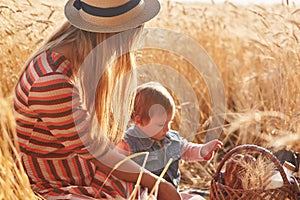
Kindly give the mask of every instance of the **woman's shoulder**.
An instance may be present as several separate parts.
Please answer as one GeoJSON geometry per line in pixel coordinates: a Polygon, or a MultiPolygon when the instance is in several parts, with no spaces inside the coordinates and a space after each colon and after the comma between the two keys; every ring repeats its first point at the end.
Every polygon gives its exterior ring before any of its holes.
{"type": "Polygon", "coordinates": [[[52,50],[47,50],[49,51],[43,52],[46,54],[47,60],[49,64],[54,73],[55,72],[66,74],[70,73],[71,69],[71,65],[69,60],[62,54],[56,51],[52,50]]]}
{"type": "Polygon", "coordinates": [[[71,69],[70,62],[66,59],[64,55],[55,51],[49,50],[45,51],[43,51],[36,55],[29,64],[27,68],[27,70],[31,71],[34,70],[35,72],[39,77],[55,73],[59,73],[70,76],[71,74],[71,69]]]}

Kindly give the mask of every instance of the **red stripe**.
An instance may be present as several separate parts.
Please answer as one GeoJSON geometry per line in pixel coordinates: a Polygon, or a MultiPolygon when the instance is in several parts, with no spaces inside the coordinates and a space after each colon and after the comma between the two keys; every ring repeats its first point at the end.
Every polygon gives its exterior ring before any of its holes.
{"type": "Polygon", "coordinates": [[[31,85],[29,84],[27,78],[25,83],[25,79],[23,78],[22,78],[20,84],[20,86],[22,86],[26,89],[27,93],[30,89],[29,89],[31,85]]]}
{"type": "Polygon", "coordinates": [[[76,162],[76,167],[74,167],[77,175],[78,180],[80,185],[87,185],[84,174],[83,169],[81,163],[79,159],[79,157],[75,157],[74,160],[74,165],[76,162]]]}
{"type": "Polygon", "coordinates": [[[29,137],[31,136],[31,133],[29,132],[23,131],[17,128],[17,130],[18,134],[23,135],[29,137]]]}
{"type": "MultiPolygon", "coordinates": [[[[86,146],[81,142],[77,143],[73,145],[69,145],[68,148],[71,149],[76,149],[77,147],[84,146],[82,147],[86,146]]],[[[79,154],[82,153],[82,154],[87,153],[88,153],[90,152],[86,149],[83,149],[75,151],[79,154]]]]}
{"type": "Polygon", "coordinates": [[[72,170],[70,169],[69,160],[62,160],[62,164],[66,167],[64,167],[66,174],[67,172],[67,178],[68,176],[71,184],[75,184],[75,182],[74,177],[73,179],[74,174],[72,174],[72,170]]]}
{"type": "Polygon", "coordinates": [[[70,64],[66,65],[67,66],[63,69],[62,73],[64,74],[67,74],[70,69],[71,65],[72,64],[70,64]]]}
{"type": "Polygon", "coordinates": [[[32,160],[31,159],[30,161],[31,157],[27,157],[27,162],[29,163],[26,163],[30,165],[27,167],[29,167],[29,171],[34,175],[34,181],[38,181],[36,180],[38,177],[38,175],[34,165],[33,164],[32,160]]]}
{"type": "Polygon", "coordinates": [[[52,138],[47,139],[42,137],[43,134],[37,135],[35,134],[31,136],[31,139],[37,141],[41,142],[40,143],[32,141],[33,144],[35,145],[44,146],[43,143],[50,143],[49,145],[45,145],[45,147],[48,147],[55,148],[54,145],[56,144],[60,144],[61,146],[61,143],[53,140],[54,137],[52,138]]]}
{"type": "Polygon", "coordinates": [[[82,170],[83,169],[82,171],[85,176],[85,184],[90,184],[91,179],[94,178],[94,175],[93,176],[92,178],[91,175],[92,174],[94,174],[94,172],[95,171],[91,171],[88,169],[90,169],[87,164],[87,161],[86,160],[79,157],[80,158],[79,161],[81,165],[82,170]]]}
{"type": "Polygon", "coordinates": [[[38,153],[39,149],[40,148],[44,148],[46,147],[39,147],[38,145],[38,149],[33,150],[35,151],[30,151],[26,149],[26,153],[27,151],[28,155],[32,155],[39,158],[48,159],[64,159],[70,156],[70,152],[69,151],[66,153],[60,152],[62,151],[48,152],[47,154],[43,154],[39,152],[38,153]]]}
{"type": "Polygon", "coordinates": [[[19,141],[18,142],[18,146],[19,144],[20,148],[22,148],[26,149],[28,144],[26,143],[27,142],[23,143],[19,141]]]}
{"type": "MultiPolygon", "coordinates": [[[[62,99],[67,97],[72,96],[72,92],[67,92],[69,93],[65,93],[57,95],[50,96],[51,98],[51,100],[57,100],[62,99]]],[[[30,96],[30,100],[38,100],[43,101],[44,99],[44,101],[48,100],[49,102],[49,96],[43,96],[45,97],[39,96],[30,96]]]]}
{"type": "MultiPolygon", "coordinates": [[[[89,120],[85,120],[87,119],[86,113],[84,112],[80,112],[77,114],[78,113],[74,114],[76,113],[69,114],[63,117],[65,118],[66,116],[70,116],[69,119],[62,121],[62,117],[58,118],[57,121],[46,121],[47,126],[62,126],[68,124],[70,124],[74,122],[80,120],[78,119],[82,119],[82,121],[78,124],[85,124],[90,125],[89,120]],[[76,114],[76,118],[75,116],[76,114]]],[[[48,117],[47,114],[46,117],[48,117]]],[[[62,112],[64,111],[59,111],[62,112]]],[[[72,127],[74,127],[73,125],[72,127]]],[[[75,123],[74,124],[75,126],[75,123]]]]}
{"type": "Polygon", "coordinates": [[[31,151],[36,152],[40,154],[44,154],[45,155],[50,153],[47,151],[45,151],[41,150],[46,148],[44,146],[40,146],[40,149],[39,147],[38,149],[39,145],[37,145],[37,148],[33,148],[28,146],[26,148],[27,151],[31,151]]]}
{"type": "Polygon", "coordinates": [[[63,127],[64,125],[68,125],[69,129],[75,127],[75,124],[73,124],[72,123],[74,123],[74,120],[72,119],[67,119],[69,120],[62,121],[58,122],[60,121],[55,121],[53,122],[49,121],[45,122],[49,128],[49,126],[59,126],[63,127]],[[69,125],[71,124],[72,124],[73,125],[69,125]]]}
{"type": "Polygon", "coordinates": [[[113,188],[114,188],[116,192],[124,197],[126,196],[125,192],[126,190],[123,186],[121,182],[118,181],[120,180],[117,180],[111,176],[109,179],[111,183],[113,188]]]}
{"type": "Polygon", "coordinates": [[[48,177],[49,175],[50,180],[55,180],[55,178],[52,172],[51,171],[49,166],[47,160],[44,160],[43,158],[43,162],[45,166],[45,169],[43,170],[46,170],[48,177]]]}
{"type": "MultiPolygon", "coordinates": [[[[36,81],[35,80],[32,70],[35,70],[33,66],[33,63],[35,62],[31,62],[27,68],[26,74],[24,78],[25,80],[25,77],[27,81],[30,85],[30,81],[28,79],[27,74],[29,76],[32,81],[36,81]]],[[[35,74],[38,76],[38,73],[35,74]]]]}
{"type": "MultiPolygon", "coordinates": [[[[39,82],[35,82],[34,85],[36,87],[43,87],[57,84],[61,83],[65,84],[65,87],[68,88],[73,88],[73,87],[66,79],[62,78],[57,78],[62,76],[62,74],[57,74],[59,73],[55,74],[48,75],[48,78],[50,75],[52,79],[48,80],[50,79],[45,80],[41,79],[40,78],[39,82]]],[[[47,77],[46,75],[45,77],[47,77]]]]}
{"type": "Polygon", "coordinates": [[[65,170],[65,168],[61,160],[60,161],[59,159],[58,164],[65,179],[66,177],[66,180],[69,180],[68,182],[70,182],[70,178],[68,176],[65,170]]]}
{"type": "Polygon", "coordinates": [[[55,93],[55,90],[58,90],[70,88],[69,86],[68,88],[66,84],[64,84],[56,85],[54,88],[54,83],[53,85],[49,85],[46,87],[47,86],[40,87],[36,87],[36,85],[34,85],[31,89],[32,92],[38,93],[38,92],[42,93],[46,92],[55,93]]]}
{"type": "Polygon", "coordinates": [[[35,112],[38,113],[46,113],[53,114],[67,111],[73,108],[71,107],[73,106],[70,106],[68,107],[56,109],[52,108],[52,110],[39,109],[35,109],[35,112]]]}
{"type": "MultiPolygon", "coordinates": [[[[17,93],[18,97],[22,99],[24,101],[22,102],[27,102],[27,100],[26,96],[23,96],[18,89],[17,93]]],[[[17,105],[18,108],[21,106],[17,105]]],[[[19,103],[23,105],[25,105],[21,103],[21,102],[19,103]]],[[[21,108],[20,107],[20,109],[21,109],[21,108]]]]}
{"type": "Polygon", "coordinates": [[[62,56],[63,58],[63,55],[59,53],[55,52],[52,51],[50,57],[51,55],[52,60],[55,62],[61,58],[62,56]]]}
{"type": "MultiPolygon", "coordinates": [[[[80,137],[79,135],[81,133],[80,131],[76,132],[71,132],[68,134],[62,134],[64,133],[60,134],[60,133],[55,134],[55,137],[58,138],[71,137],[78,136],[78,140],[80,138],[80,142],[77,144],[82,144],[83,146],[82,139],[84,139],[84,136],[88,135],[88,131],[84,129],[82,129],[86,131],[82,132],[83,134],[82,133],[80,137]]],[[[75,144],[74,148],[76,146],[75,144]]]]}
{"type": "MultiPolygon", "coordinates": [[[[83,192],[76,187],[73,188],[74,192],[76,192],[78,194],[82,194],[83,192]]],[[[83,190],[83,187],[82,188],[83,190]]]]}
{"type": "MultiPolygon", "coordinates": [[[[28,124],[29,125],[33,125],[33,122],[35,122],[35,119],[33,119],[30,121],[25,120],[25,118],[23,119],[20,118],[16,121],[19,123],[28,124]]],[[[28,119],[27,117],[26,119],[28,119]]]]}
{"type": "Polygon", "coordinates": [[[75,174],[73,177],[73,178],[76,183],[76,184],[83,185],[83,181],[79,171],[80,167],[79,169],[80,165],[79,167],[76,162],[76,158],[73,158],[72,160],[72,164],[73,164],[71,168],[70,166],[70,171],[73,172],[74,170],[75,174]]]}
{"type": "Polygon", "coordinates": [[[50,99],[50,96],[48,101],[44,100],[45,101],[41,101],[33,100],[35,101],[28,100],[28,101],[29,106],[52,106],[50,107],[57,105],[64,104],[68,102],[73,102],[69,100],[71,99],[55,100],[50,99]]]}

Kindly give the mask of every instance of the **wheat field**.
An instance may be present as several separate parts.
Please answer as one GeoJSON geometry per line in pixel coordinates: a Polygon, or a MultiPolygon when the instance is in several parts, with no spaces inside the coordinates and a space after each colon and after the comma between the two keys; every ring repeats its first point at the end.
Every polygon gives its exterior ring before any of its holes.
{"type": "MultiPolygon", "coordinates": [[[[300,151],[300,18],[300,8],[292,4],[271,5],[267,6],[252,5],[247,7],[238,6],[231,3],[219,4],[181,3],[169,1],[164,1],[162,5],[162,11],[156,18],[148,23],[146,27],[164,28],[188,37],[196,41],[208,54],[216,66],[224,85],[226,114],[220,137],[224,144],[224,148],[218,152],[212,161],[201,163],[181,163],[182,179],[181,187],[208,188],[210,180],[222,156],[230,149],[241,144],[256,144],[270,149],[274,149],[284,146],[294,151],[300,151]]],[[[11,105],[11,91],[18,78],[19,72],[27,58],[34,52],[57,26],[63,22],[63,1],[56,0],[52,2],[32,0],[4,1],[0,0],[0,42],[1,112],[7,114],[1,115],[1,166],[12,172],[16,180],[21,180],[16,184],[9,182],[3,188],[1,183],[9,176],[0,171],[0,187],[8,190],[0,190],[0,199],[15,199],[8,194],[25,195],[34,198],[22,169],[17,172],[12,158],[17,147],[12,143],[14,130],[11,111],[2,108],[8,107],[3,105],[11,105]]],[[[196,127],[196,134],[192,141],[200,143],[204,142],[205,134],[210,127],[212,110],[210,92],[204,79],[184,57],[159,49],[146,49],[137,52],[137,63],[142,66],[148,63],[158,63],[162,66],[169,66],[184,79],[192,90],[197,100],[197,107],[187,107],[188,111],[196,109],[198,116],[195,121],[187,120],[194,118],[187,113],[187,119],[181,116],[182,111],[189,102],[179,102],[178,109],[173,126],[178,129],[182,123],[186,127],[196,127]]],[[[170,78],[166,70],[147,70],[142,71],[152,76],[140,76],[141,82],[157,76],[162,80],[167,79],[170,88],[177,88],[176,91],[185,92],[185,88],[174,77],[170,78]]]]}

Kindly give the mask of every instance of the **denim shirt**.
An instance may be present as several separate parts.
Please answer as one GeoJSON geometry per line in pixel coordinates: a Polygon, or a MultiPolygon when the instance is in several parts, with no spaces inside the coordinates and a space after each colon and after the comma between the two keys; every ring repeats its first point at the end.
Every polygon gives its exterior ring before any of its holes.
{"type": "MultiPolygon", "coordinates": [[[[145,168],[155,174],[159,176],[164,169],[170,158],[173,158],[173,161],[169,167],[164,178],[170,182],[176,187],[178,187],[180,179],[179,165],[179,161],[181,157],[181,143],[182,141],[177,132],[173,131],[169,131],[164,138],[160,141],[155,140],[146,135],[141,129],[136,126],[133,126],[127,130],[125,134],[124,139],[129,146],[131,150],[131,154],[142,152],[149,152],[149,154],[145,168]]],[[[144,162],[145,156],[138,156],[131,159],[135,161],[135,162],[142,166],[143,162],[144,162]]]]}

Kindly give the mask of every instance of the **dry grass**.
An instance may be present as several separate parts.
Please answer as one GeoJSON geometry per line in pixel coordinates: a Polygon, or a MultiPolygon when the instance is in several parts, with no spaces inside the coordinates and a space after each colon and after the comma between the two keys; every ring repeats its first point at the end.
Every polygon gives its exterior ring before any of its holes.
{"type": "Polygon", "coordinates": [[[0,193],[0,199],[10,200],[21,199],[40,199],[30,188],[30,184],[27,176],[21,164],[17,165],[15,161],[19,161],[20,159],[18,155],[18,145],[13,142],[16,137],[15,126],[11,106],[7,99],[0,98],[0,145],[0,193]]]}
{"type": "MultiPolygon", "coordinates": [[[[216,65],[222,78],[226,94],[226,119],[221,138],[225,145],[214,159],[206,163],[183,163],[181,167],[183,174],[182,185],[200,188],[208,187],[211,176],[214,172],[219,160],[226,151],[237,145],[248,143],[260,145],[266,147],[286,145],[296,151],[300,151],[299,139],[300,135],[300,34],[300,9],[291,5],[287,6],[277,5],[267,7],[257,6],[243,7],[230,4],[219,5],[203,4],[185,4],[166,1],[163,5],[162,11],[156,19],[151,21],[147,26],[160,27],[183,33],[197,41],[208,53],[216,65]]],[[[0,66],[1,87],[4,96],[8,96],[17,79],[20,68],[28,57],[41,43],[53,29],[56,24],[61,22],[63,2],[53,1],[51,6],[46,2],[40,2],[27,0],[0,2],[0,16],[1,20],[0,37],[0,49],[1,53],[0,66]]],[[[212,112],[211,108],[210,95],[202,76],[194,71],[193,66],[182,57],[159,50],[151,49],[138,52],[138,64],[157,63],[169,66],[186,79],[198,99],[198,106],[187,102],[178,102],[178,114],[175,119],[174,128],[181,128],[181,126],[196,128],[198,134],[193,141],[202,142],[211,121],[210,116],[212,112]],[[200,119],[188,115],[195,109],[199,113],[200,119]],[[185,108],[187,110],[185,118],[179,118],[185,108]]],[[[168,80],[170,88],[174,87],[183,93],[187,91],[176,78],[168,77],[165,71],[147,70],[146,74],[168,80]]],[[[149,77],[141,76],[141,81],[146,81],[149,77]]]]}
{"type": "MultiPolygon", "coordinates": [[[[230,4],[212,6],[208,4],[187,5],[171,2],[163,8],[171,10],[161,14],[157,21],[151,22],[153,26],[165,27],[169,29],[182,32],[194,39],[205,49],[212,58],[218,68],[223,80],[226,93],[226,119],[221,138],[225,145],[223,150],[219,151],[219,160],[223,154],[231,148],[238,145],[248,143],[260,145],[269,148],[286,146],[295,151],[300,151],[298,139],[300,134],[300,88],[299,84],[300,78],[300,59],[299,55],[300,45],[299,41],[300,37],[299,20],[300,12],[298,7],[276,5],[268,7],[255,6],[247,7],[240,7],[230,4]],[[167,20],[173,18],[177,20],[167,20]]],[[[177,56],[158,53],[164,56],[157,56],[153,53],[148,55],[154,63],[161,63],[174,68],[189,81],[199,101],[200,124],[198,128],[199,136],[194,140],[202,142],[210,120],[210,115],[212,111],[210,107],[210,95],[204,81],[191,69],[191,65],[185,60],[177,56]]],[[[209,180],[218,162],[218,158],[207,163],[202,163],[183,164],[183,183],[195,187],[209,187],[209,180]]],[[[175,80],[170,84],[176,84],[174,88],[180,88],[182,84],[175,80]]],[[[159,71],[156,76],[163,73],[159,71]]],[[[187,88],[181,88],[182,92],[187,88]]]]}
{"type": "Polygon", "coordinates": [[[30,54],[42,44],[44,38],[47,38],[50,32],[55,29],[54,25],[62,23],[61,16],[63,12],[62,3],[56,0],[49,2],[45,0],[40,1],[34,0],[23,0],[19,1],[15,0],[9,1],[0,1],[0,39],[1,37],[0,46],[0,52],[1,56],[0,63],[1,68],[0,69],[1,85],[0,85],[4,95],[7,95],[11,90],[18,77],[17,74],[30,54]]]}
{"type": "Polygon", "coordinates": [[[251,164],[244,161],[244,162],[240,163],[241,165],[245,170],[241,176],[238,173],[237,175],[240,180],[242,180],[242,188],[246,190],[266,189],[271,182],[271,178],[274,174],[274,169],[276,169],[274,163],[264,157],[260,156],[256,159],[255,164],[251,163],[251,164]]]}

